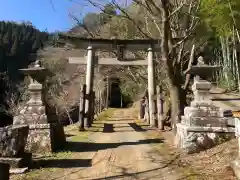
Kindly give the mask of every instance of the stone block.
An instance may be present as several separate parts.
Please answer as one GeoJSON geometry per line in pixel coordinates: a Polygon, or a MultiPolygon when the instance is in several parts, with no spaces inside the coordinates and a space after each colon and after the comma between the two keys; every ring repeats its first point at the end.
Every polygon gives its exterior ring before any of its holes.
{"type": "Polygon", "coordinates": [[[208,117],[206,116],[215,117],[221,117],[221,113],[220,112],[218,107],[218,109],[210,106],[208,107],[185,107],[184,110],[184,114],[191,117],[208,117]]]}
{"type": "Polygon", "coordinates": [[[39,153],[53,152],[63,148],[66,142],[66,138],[64,132],[63,126],[59,123],[53,123],[49,124],[33,124],[29,126],[29,131],[28,140],[27,144],[26,149],[28,152],[39,153]]]}
{"type": "Polygon", "coordinates": [[[177,127],[177,132],[175,138],[175,145],[180,148],[185,152],[189,154],[194,153],[196,153],[200,151],[208,149],[220,143],[220,142],[228,140],[234,136],[234,129],[225,127],[226,128],[214,127],[210,127],[188,126],[178,122],[177,127]],[[228,132],[226,133],[221,133],[223,132],[228,132]]]}
{"type": "Polygon", "coordinates": [[[210,100],[193,100],[190,104],[191,107],[210,107],[214,108],[213,102],[210,100]]]}
{"type": "Polygon", "coordinates": [[[26,144],[29,131],[29,126],[25,125],[13,125],[1,128],[0,129],[0,157],[17,157],[22,155],[23,153],[24,155],[24,149],[26,144]]]}
{"type": "Polygon", "coordinates": [[[228,123],[228,119],[227,118],[211,117],[185,117],[183,122],[181,123],[189,126],[193,126],[210,127],[227,127],[228,123]]]}
{"type": "Polygon", "coordinates": [[[235,133],[236,137],[240,137],[240,118],[234,118],[235,120],[235,133]]]}
{"type": "Polygon", "coordinates": [[[36,104],[37,105],[26,106],[22,108],[19,115],[14,117],[13,120],[13,125],[17,125],[26,124],[26,125],[31,124],[43,124],[47,123],[47,116],[45,112],[45,106],[40,105],[36,104]]]}
{"type": "Polygon", "coordinates": [[[210,82],[202,80],[198,81],[195,81],[193,85],[192,84],[192,89],[193,91],[198,90],[206,90],[207,91],[211,89],[212,88],[212,84],[210,82]]]}
{"type": "Polygon", "coordinates": [[[13,168],[19,168],[30,167],[32,163],[32,154],[30,153],[26,153],[21,157],[1,157],[0,159],[0,163],[4,163],[9,164],[10,167],[13,168]]]}
{"type": "Polygon", "coordinates": [[[228,126],[235,127],[235,119],[233,118],[227,118],[226,117],[228,126]]]}
{"type": "Polygon", "coordinates": [[[10,178],[9,174],[10,166],[8,164],[4,163],[1,163],[0,161],[0,180],[9,180],[10,178]]]}

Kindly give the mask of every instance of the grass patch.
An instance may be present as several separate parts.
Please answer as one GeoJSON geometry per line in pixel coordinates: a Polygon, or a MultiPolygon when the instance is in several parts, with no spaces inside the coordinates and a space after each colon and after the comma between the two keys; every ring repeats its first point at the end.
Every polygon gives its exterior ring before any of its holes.
{"type": "Polygon", "coordinates": [[[147,122],[143,121],[145,120],[136,119],[135,122],[136,124],[140,126],[143,125],[148,125],[147,122]]]}
{"type": "Polygon", "coordinates": [[[98,115],[95,119],[95,120],[99,122],[99,121],[103,121],[107,120],[111,117],[113,113],[116,109],[112,108],[108,108],[110,109],[105,110],[98,115]]]}
{"type": "Polygon", "coordinates": [[[102,123],[107,120],[108,120],[108,118],[112,116],[112,115],[115,110],[114,108],[109,108],[98,115],[98,117],[96,117],[94,122],[97,122],[95,121],[99,122],[95,124],[93,123],[92,127],[86,128],[85,129],[87,130],[83,131],[79,131],[77,126],[73,124],[74,125],[70,125],[66,127],[65,128],[65,134],[69,135],[70,137],[67,138],[68,141],[77,142],[89,142],[89,136],[95,132],[102,132],[103,128],[103,126],[101,123],[102,123]],[[99,123],[100,122],[100,125],[99,123]]]}

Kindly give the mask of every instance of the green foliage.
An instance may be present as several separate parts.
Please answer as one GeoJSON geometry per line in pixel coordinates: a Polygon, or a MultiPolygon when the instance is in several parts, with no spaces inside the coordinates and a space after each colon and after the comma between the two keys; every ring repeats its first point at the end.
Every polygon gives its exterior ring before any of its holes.
{"type": "Polygon", "coordinates": [[[89,32],[94,35],[98,33],[100,27],[107,23],[111,21],[113,17],[117,15],[116,9],[113,5],[109,4],[106,4],[101,10],[103,11],[99,13],[94,13],[90,12],[86,14],[82,21],[78,21],[76,26],[71,29],[71,31],[77,30],[77,32],[83,36],[86,36],[86,38],[89,34],[89,32]],[[87,28],[87,32],[86,30],[87,28]]]}
{"type": "Polygon", "coordinates": [[[238,0],[230,0],[232,1],[226,0],[202,0],[201,2],[200,11],[200,15],[201,19],[205,22],[207,26],[217,32],[217,34],[223,36],[227,36],[231,35],[231,31],[234,24],[233,19],[234,16],[235,21],[239,20],[240,1],[238,0]],[[231,7],[233,11],[233,18],[230,9],[230,6],[231,7]]]}

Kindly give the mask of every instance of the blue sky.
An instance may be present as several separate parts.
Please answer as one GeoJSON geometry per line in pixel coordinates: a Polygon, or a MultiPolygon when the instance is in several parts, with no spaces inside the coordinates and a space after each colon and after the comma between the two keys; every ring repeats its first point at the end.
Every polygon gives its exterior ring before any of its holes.
{"type": "Polygon", "coordinates": [[[84,6],[73,3],[68,0],[1,0],[0,16],[0,20],[13,21],[30,21],[36,27],[41,30],[46,30],[46,28],[49,32],[60,31],[65,31],[72,27],[74,23],[69,16],[68,17],[69,12],[74,12],[80,17],[87,12],[92,11],[98,11],[88,6],[84,6]]]}

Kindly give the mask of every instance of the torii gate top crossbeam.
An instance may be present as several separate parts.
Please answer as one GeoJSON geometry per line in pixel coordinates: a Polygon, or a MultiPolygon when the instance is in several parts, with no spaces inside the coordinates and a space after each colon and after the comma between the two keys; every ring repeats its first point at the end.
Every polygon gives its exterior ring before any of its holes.
{"type": "Polygon", "coordinates": [[[59,34],[59,42],[61,43],[62,41],[65,42],[67,41],[75,45],[77,47],[75,48],[86,49],[89,47],[87,46],[91,46],[95,49],[104,49],[109,50],[116,49],[120,46],[122,46],[125,48],[123,49],[136,50],[134,51],[148,49],[149,47],[154,48],[154,50],[155,52],[160,50],[160,43],[161,43],[160,39],[138,39],[132,40],[112,39],[99,39],[85,38],[77,36],[73,36],[61,34],[59,34]]]}

